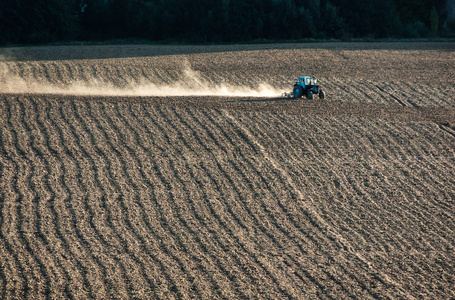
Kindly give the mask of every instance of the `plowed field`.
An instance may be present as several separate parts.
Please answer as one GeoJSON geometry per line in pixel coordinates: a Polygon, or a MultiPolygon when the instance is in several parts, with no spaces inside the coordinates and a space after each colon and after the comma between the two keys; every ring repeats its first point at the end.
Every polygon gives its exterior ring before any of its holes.
{"type": "Polygon", "coordinates": [[[195,299],[344,299],[455,299],[455,43],[296,44],[237,46],[63,46],[59,47],[0,48],[0,299],[120,298],[195,299]],[[296,77],[307,74],[317,76],[327,95],[327,100],[283,99],[279,94],[290,90],[296,77]]]}

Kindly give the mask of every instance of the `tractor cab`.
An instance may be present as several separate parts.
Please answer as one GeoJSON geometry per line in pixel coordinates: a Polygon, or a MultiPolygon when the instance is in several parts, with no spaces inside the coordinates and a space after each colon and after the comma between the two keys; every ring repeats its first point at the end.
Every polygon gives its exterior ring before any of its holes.
{"type": "Polygon", "coordinates": [[[317,84],[317,79],[315,78],[309,77],[305,76],[307,77],[299,77],[297,82],[296,85],[299,85],[303,87],[304,88],[306,88],[306,86],[312,86],[317,84]]]}

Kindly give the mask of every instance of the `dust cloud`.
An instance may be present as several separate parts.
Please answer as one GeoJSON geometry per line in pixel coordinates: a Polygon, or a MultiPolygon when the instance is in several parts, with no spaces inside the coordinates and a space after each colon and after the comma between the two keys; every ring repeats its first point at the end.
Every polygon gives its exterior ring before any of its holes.
{"type": "Polygon", "coordinates": [[[164,82],[158,78],[143,78],[131,80],[126,84],[117,84],[114,79],[100,78],[100,77],[84,79],[74,77],[68,82],[59,82],[52,73],[51,76],[54,82],[47,79],[34,77],[23,69],[20,75],[15,72],[11,72],[6,63],[0,63],[0,93],[24,94],[22,93],[41,94],[87,95],[106,96],[232,96],[273,97],[281,94],[281,91],[277,89],[265,82],[259,82],[254,88],[237,84],[227,82],[220,84],[215,84],[204,78],[200,72],[194,71],[188,63],[184,62],[182,70],[179,71],[179,76],[171,82],[164,82]]]}

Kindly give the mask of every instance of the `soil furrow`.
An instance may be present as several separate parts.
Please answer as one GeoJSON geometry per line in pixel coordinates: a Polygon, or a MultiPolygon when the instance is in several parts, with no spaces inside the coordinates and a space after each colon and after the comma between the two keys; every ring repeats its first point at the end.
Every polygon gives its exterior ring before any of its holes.
{"type": "MultiPolygon", "coordinates": [[[[245,231],[249,231],[248,221],[245,218],[242,208],[233,208],[233,204],[237,207],[236,203],[238,198],[239,200],[244,198],[231,178],[225,170],[226,167],[224,162],[219,159],[215,159],[215,163],[218,170],[215,174],[211,164],[204,163],[208,156],[201,156],[197,154],[204,152],[192,150],[195,152],[195,158],[189,158],[192,160],[196,159],[200,162],[192,163],[196,165],[207,175],[208,182],[203,179],[196,181],[200,189],[204,194],[204,198],[208,199],[206,190],[210,190],[209,186],[213,185],[213,190],[219,192],[222,199],[225,199],[224,204],[225,209],[233,219],[235,223],[245,231]],[[225,189],[227,188],[225,180],[223,177],[227,179],[232,189],[236,192],[237,196],[231,194],[227,195],[225,189]],[[220,175],[216,174],[221,171],[220,175]],[[230,199],[233,201],[226,201],[230,199]]],[[[244,241],[239,240],[238,234],[236,234],[229,229],[229,225],[230,221],[224,219],[225,217],[220,213],[216,213],[213,206],[209,205],[210,209],[213,215],[217,217],[218,221],[221,225],[235,241],[241,245],[242,252],[246,253],[241,256],[234,255],[234,259],[242,269],[242,259],[245,255],[250,256],[248,252],[244,241]]],[[[206,151],[206,155],[212,151],[195,133],[188,123],[179,117],[181,121],[189,130],[198,143],[197,145],[203,145],[206,151]]],[[[243,265],[243,272],[246,272],[250,277],[252,275],[248,268],[243,265]]],[[[253,275],[250,280],[256,281],[256,279],[253,275]]],[[[192,147],[187,144],[188,149],[192,147]]],[[[222,152],[226,152],[223,147],[222,152]]],[[[190,115],[191,115],[191,112],[187,111],[190,115]]]]}
{"type": "Polygon", "coordinates": [[[51,281],[56,281],[57,286],[63,286],[64,291],[59,291],[52,287],[52,292],[65,293],[65,297],[70,297],[69,288],[61,281],[70,282],[67,271],[62,264],[62,259],[58,254],[62,252],[55,248],[61,241],[65,244],[65,240],[61,232],[55,208],[55,203],[56,195],[53,191],[49,180],[49,176],[52,172],[48,158],[53,154],[43,152],[51,149],[47,143],[47,148],[44,144],[49,142],[48,136],[43,136],[43,132],[42,128],[37,121],[37,114],[38,108],[33,102],[24,100],[21,104],[21,109],[25,112],[24,124],[27,131],[32,132],[31,149],[37,158],[35,161],[40,161],[43,166],[42,173],[45,173],[40,180],[35,183],[36,198],[39,203],[43,203],[40,208],[37,216],[38,222],[38,229],[39,235],[46,250],[46,256],[51,257],[47,261],[47,265],[53,266],[56,271],[51,281]],[[53,233],[54,229],[57,233],[57,236],[53,233]],[[52,219],[52,225],[50,224],[49,219],[52,219]],[[57,253],[57,255],[53,255],[50,253],[57,253]]]}
{"type": "MultiPolygon", "coordinates": [[[[35,121],[40,128],[40,133],[44,135],[45,151],[48,152],[41,156],[46,160],[46,164],[48,171],[46,178],[46,186],[51,194],[50,204],[53,216],[53,224],[56,233],[57,239],[61,241],[62,249],[57,253],[67,253],[72,259],[68,259],[65,254],[62,259],[69,264],[64,271],[66,279],[65,292],[68,298],[73,298],[73,291],[78,291],[84,289],[90,294],[92,291],[87,279],[83,273],[87,273],[87,269],[83,267],[81,261],[73,251],[71,245],[77,243],[78,237],[74,238],[74,232],[70,231],[72,226],[69,222],[71,211],[66,208],[65,202],[69,202],[69,197],[68,188],[64,183],[66,175],[65,164],[68,158],[62,153],[62,146],[58,144],[58,136],[62,139],[62,135],[55,131],[55,122],[51,128],[51,120],[55,115],[51,116],[49,113],[52,105],[49,103],[39,103],[32,98],[31,102],[34,110],[37,112],[35,121]],[[80,282],[86,284],[86,287],[79,286],[80,282]]],[[[53,245],[60,245],[60,242],[54,242],[53,245]]]]}
{"type": "MultiPolygon", "coordinates": [[[[125,110],[121,116],[119,113],[119,118],[123,118],[123,114],[131,115],[133,118],[124,119],[124,123],[129,127],[134,136],[137,145],[142,149],[144,154],[139,156],[143,159],[137,159],[139,166],[139,170],[141,177],[141,179],[148,188],[153,192],[156,188],[156,182],[151,180],[150,172],[148,159],[152,159],[157,155],[150,148],[146,146],[150,139],[145,139],[140,137],[147,136],[153,136],[152,131],[146,132],[145,129],[145,125],[141,123],[144,118],[136,116],[134,112],[125,110]],[[131,120],[136,120],[136,122],[131,122],[131,120]],[[138,131],[143,133],[139,135],[138,131]]],[[[163,213],[154,211],[147,210],[145,204],[138,203],[142,212],[149,211],[148,213],[143,213],[142,218],[148,229],[148,233],[153,236],[154,241],[159,241],[164,238],[161,236],[166,236],[166,240],[171,239],[173,238],[167,235],[166,231],[169,225],[163,213]],[[157,233],[157,224],[150,223],[156,219],[160,224],[160,234],[157,233]],[[156,214],[157,216],[151,219],[151,216],[156,214]]],[[[170,283],[170,288],[177,286],[175,281],[172,277],[173,272],[168,270],[169,266],[165,266],[157,256],[156,261],[160,266],[160,271],[170,283]]],[[[163,243],[160,249],[167,249],[163,252],[173,260],[182,268],[182,261],[177,255],[173,254],[169,247],[174,248],[172,243],[167,246],[163,243]]],[[[160,205],[155,195],[153,195],[154,206],[158,208],[160,205]]],[[[164,151],[163,150],[158,147],[159,151],[164,151]]],[[[157,168],[156,164],[153,169],[157,168]]]]}
{"type": "MultiPolygon", "coordinates": [[[[144,261],[135,254],[143,252],[138,249],[134,249],[135,241],[139,241],[141,249],[146,244],[143,237],[138,233],[138,229],[132,225],[138,223],[140,219],[133,217],[138,210],[136,206],[128,204],[135,201],[131,199],[137,198],[138,194],[134,195],[138,189],[127,169],[127,165],[134,167],[130,163],[125,161],[125,159],[132,161],[131,157],[125,158],[125,151],[118,147],[124,147],[131,151],[131,150],[124,141],[123,137],[118,137],[122,142],[118,141],[114,134],[118,135],[119,131],[107,113],[102,104],[96,106],[96,108],[88,103],[87,108],[89,114],[100,129],[104,134],[105,142],[101,142],[101,139],[98,139],[98,144],[106,150],[110,149],[117,155],[113,155],[119,160],[115,163],[111,163],[114,159],[110,158],[111,162],[110,165],[122,165],[115,169],[109,170],[109,174],[113,178],[112,183],[116,193],[120,195],[119,199],[120,215],[124,216],[124,224],[119,223],[119,227],[128,229],[127,231],[119,232],[119,238],[121,238],[124,248],[123,250],[130,255],[132,259],[139,267],[141,275],[139,276],[141,280],[144,279],[150,283],[150,278],[146,275],[144,261]],[[108,148],[102,145],[107,144],[108,148]]],[[[132,282],[136,285],[144,285],[144,282],[132,282]]],[[[138,290],[137,286],[133,289],[138,290]]],[[[103,136],[102,133],[97,136],[103,136]]],[[[138,276],[134,276],[136,279],[138,276]]]]}
{"type": "Polygon", "coordinates": [[[33,286],[33,292],[39,295],[50,295],[50,279],[48,271],[41,257],[41,248],[35,244],[35,238],[42,238],[41,233],[36,228],[35,218],[38,214],[38,202],[32,194],[33,186],[32,182],[35,171],[35,162],[29,158],[30,156],[27,149],[27,144],[23,124],[24,111],[19,107],[20,99],[16,99],[15,105],[7,103],[8,114],[12,117],[8,120],[13,138],[15,157],[23,159],[28,166],[20,166],[17,173],[22,176],[15,176],[13,186],[17,195],[16,204],[17,223],[15,228],[19,240],[23,247],[25,252],[31,257],[30,265],[34,267],[33,274],[34,279],[32,282],[33,286]]]}
{"type": "MultiPolygon", "coordinates": [[[[269,234],[265,231],[263,226],[258,223],[255,226],[261,228],[262,234],[272,241],[272,245],[274,244],[279,245],[279,248],[288,248],[288,246],[284,247],[277,240],[274,236],[274,235],[269,234]]],[[[265,210],[266,214],[270,214],[271,212],[262,202],[262,208],[265,210]]],[[[272,222],[276,228],[277,228],[283,232],[282,228],[278,226],[277,222],[272,219],[272,222]]],[[[236,217],[235,213],[232,212],[232,209],[229,209],[230,214],[232,215],[234,219],[238,222],[238,217],[236,217]]],[[[253,215],[252,214],[251,210],[247,207],[249,206],[247,204],[244,209],[248,211],[249,211],[249,215],[253,215]]],[[[194,117],[195,119],[199,119],[199,121],[202,117],[200,116],[198,117],[194,117]]],[[[218,169],[222,170],[222,166],[219,166],[218,169]]],[[[301,265],[299,267],[294,269],[301,269],[301,265]]],[[[265,240],[259,243],[264,244],[265,240]]],[[[286,236],[289,232],[284,232],[286,236]]],[[[260,196],[259,192],[255,195],[260,196]]],[[[286,262],[289,268],[291,266],[286,262]]],[[[303,281],[306,281],[302,278],[299,278],[303,281]]],[[[228,180],[232,183],[232,179],[228,180]]],[[[273,252],[271,248],[270,250],[268,251],[273,252]]],[[[213,137],[212,133],[209,135],[213,137]]],[[[229,175],[224,175],[227,176],[229,179],[229,175]]],[[[192,113],[188,114],[192,116],[192,113]]],[[[188,121],[184,123],[188,124],[188,121]]],[[[205,126],[207,126],[207,122],[206,124],[205,122],[205,126]]],[[[234,187],[232,188],[236,189],[238,188],[234,187]]],[[[256,220],[255,224],[258,221],[256,220]]],[[[276,248],[274,247],[272,246],[272,248],[276,248]]],[[[208,126],[207,128],[209,131],[208,126]]],[[[292,258],[288,258],[291,259],[292,261],[292,258]]],[[[240,225],[243,226],[245,225],[240,225]]]]}
{"type": "Polygon", "coordinates": [[[40,81],[44,80],[49,83],[56,83],[56,81],[55,76],[51,76],[54,75],[50,73],[48,65],[43,63],[39,63],[38,65],[39,73],[41,76],[40,81]]]}
{"type": "Polygon", "coordinates": [[[56,239],[54,232],[55,229],[51,221],[55,216],[55,198],[53,198],[49,188],[49,174],[52,172],[48,161],[49,154],[43,152],[45,140],[40,129],[34,119],[36,116],[36,111],[31,103],[26,99],[21,99],[20,107],[23,112],[23,125],[26,131],[30,133],[31,138],[29,143],[30,155],[33,155],[33,159],[36,163],[36,173],[42,175],[31,182],[34,186],[31,190],[33,194],[34,200],[37,204],[36,209],[36,228],[35,236],[38,245],[44,249],[44,251],[39,251],[40,255],[45,255],[43,259],[48,270],[49,275],[50,287],[49,291],[52,297],[62,297],[62,293],[66,293],[65,289],[65,285],[62,281],[66,273],[65,268],[62,264],[62,259],[59,255],[58,247],[60,243],[56,239]]]}
{"type": "Polygon", "coordinates": [[[371,87],[371,86],[370,82],[364,80],[360,80],[356,82],[356,87],[359,91],[359,92],[363,94],[364,97],[361,97],[361,99],[365,99],[365,102],[368,103],[373,103],[377,102],[377,98],[374,91],[371,87]]]}
{"type": "Polygon", "coordinates": [[[62,165],[62,174],[61,181],[63,189],[63,204],[62,211],[68,211],[67,219],[69,228],[65,231],[74,231],[76,237],[68,244],[73,250],[74,255],[81,257],[77,261],[77,268],[80,272],[82,277],[82,284],[86,287],[84,288],[89,295],[93,295],[104,290],[105,286],[109,286],[106,276],[106,269],[99,259],[94,256],[89,243],[90,238],[84,237],[84,230],[80,228],[84,223],[84,218],[82,218],[80,213],[84,211],[84,207],[79,207],[77,203],[83,194],[83,184],[81,180],[83,177],[81,164],[77,158],[79,151],[78,149],[79,145],[69,136],[75,130],[71,125],[66,128],[64,123],[68,124],[68,120],[55,102],[48,102],[49,111],[48,112],[52,117],[48,118],[52,126],[56,129],[60,147],[67,158],[62,165]],[[88,254],[95,263],[94,265],[89,261],[89,267],[86,262],[88,254]],[[97,282],[101,279],[105,282],[101,283],[97,282]]]}
{"type": "MultiPolygon", "coordinates": [[[[111,237],[110,229],[105,226],[105,218],[109,218],[109,213],[106,208],[105,199],[102,193],[103,187],[100,183],[100,170],[106,166],[98,167],[96,157],[93,153],[89,153],[90,149],[86,149],[90,141],[78,119],[80,119],[74,107],[70,103],[66,109],[66,114],[60,106],[59,112],[63,119],[62,125],[66,127],[63,131],[65,135],[72,135],[65,140],[75,140],[70,144],[73,148],[69,151],[74,151],[72,157],[76,166],[76,170],[79,174],[72,181],[68,181],[71,193],[70,196],[75,201],[70,201],[75,204],[77,220],[74,224],[77,230],[79,227],[80,237],[84,244],[84,249],[90,253],[91,258],[100,269],[104,283],[100,290],[94,291],[94,295],[101,292],[105,292],[107,296],[116,289],[121,291],[126,289],[123,275],[114,281],[112,277],[118,276],[119,272],[116,268],[120,268],[117,257],[112,257],[118,244],[116,240],[111,237]],[[101,252],[103,245],[112,246],[112,251],[105,253],[101,252]],[[97,206],[95,201],[101,202],[97,206]],[[120,283],[121,287],[117,288],[120,283]]],[[[93,275],[89,273],[86,275],[93,275]]]]}
{"type": "Polygon", "coordinates": [[[454,298],[455,168],[454,42],[312,43],[199,46],[131,45],[0,47],[0,174],[0,299],[88,298],[227,299],[263,298],[268,299],[337,299],[454,298]],[[326,100],[289,99],[278,96],[283,91],[289,91],[298,76],[315,75],[326,93],[326,100]],[[213,95],[187,96],[196,92],[213,95]],[[237,98],[237,92],[251,95],[237,98]]]}
{"type": "MultiPolygon", "coordinates": [[[[169,120],[169,124],[172,129],[161,129],[165,136],[174,133],[184,145],[184,149],[190,151],[191,155],[190,157],[185,150],[183,153],[178,145],[176,148],[177,152],[177,157],[185,158],[185,167],[190,173],[188,178],[181,178],[179,173],[186,174],[182,169],[173,167],[174,174],[179,180],[188,197],[191,207],[190,209],[193,213],[196,220],[201,220],[201,224],[196,226],[199,230],[210,231],[203,234],[211,236],[206,240],[215,240],[218,245],[212,245],[205,242],[199,241],[202,247],[204,252],[211,253],[206,250],[215,247],[212,251],[217,252],[221,250],[230,255],[226,251],[226,245],[229,245],[233,241],[221,242],[221,238],[226,234],[225,230],[230,228],[226,223],[221,220],[216,208],[219,204],[215,199],[221,196],[217,196],[213,195],[214,191],[221,192],[216,188],[209,194],[210,189],[206,184],[201,184],[204,179],[196,175],[190,165],[198,165],[192,161],[188,162],[187,156],[193,159],[200,160],[199,167],[208,174],[210,174],[206,168],[202,164],[204,159],[197,154],[199,152],[192,149],[189,143],[192,140],[187,135],[183,134],[180,128],[181,124],[185,124],[178,113],[173,109],[166,115],[166,119],[169,120]],[[187,185],[192,185],[197,186],[199,190],[203,195],[204,201],[200,204],[192,202],[190,187],[187,185]],[[209,208],[201,210],[197,207],[202,205],[209,208]],[[220,232],[214,236],[213,232],[220,232]],[[214,217],[215,220],[210,220],[214,217]]],[[[224,278],[222,281],[229,279],[231,270],[226,270],[226,266],[231,267],[228,263],[220,261],[226,261],[224,255],[219,255],[214,256],[210,255],[211,259],[216,267],[223,273],[224,278]]],[[[224,297],[229,298],[233,296],[224,295],[224,297]]],[[[238,256],[233,259],[238,261],[238,256]]],[[[232,236],[232,232],[226,232],[232,236]]],[[[221,283],[217,282],[214,284],[218,285],[221,283]]],[[[160,113],[164,116],[164,111],[160,113]]],[[[221,291],[225,290],[217,287],[221,291]]],[[[238,281],[236,284],[238,290],[238,281]]],[[[196,168],[195,172],[199,173],[196,168]]],[[[190,229],[195,234],[194,230],[190,229]]],[[[241,296],[246,298],[246,295],[241,296]]]]}
{"type": "Polygon", "coordinates": [[[341,151],[342,152],[345,152],[343,151],[342,150],[341,148],[341,151]]]}
{"type": "MultiPolygon", "coordinates": [[[[30,290],[29,284],[32,280],[25,270],[24,266],[22,262],[27,259],[28,254],[21,251],[21,247],[16,246],[20,242],[13,236],[17,216],[13,213],[15,212],[14,205],[16,205],[18,196],[16,186],[12,183],[17,182],[17,178],[19,170],[19,164],[10,156],[13,151],[6,148],[6,144],[13,145],[11,130],[6,126],[1,130],[2,164],[0,172],[2,173],[0,190],[3,201],[0,201],[1,224],[0,231],[0,240],[5,252],[3,257],[3,264],[9,263],[12,271],[8,274],[10,278],[14,278],[14,282],[8,281],[5,285],[5,295],[10,294],[9,299],[14,295],[21,297],[28,297],[30,290]],[[10,162],[8,167],[6,161],[10,162]],[[9,175],[7,178],[5,174],[9,175]]],[[[11,111],[6,109],[4,112],[7,117],[9,123],[11,118],[11,111]]]]}
{"type": "MultiPolygon", "coordinates": [[[[3,299],[5,299],[7,294],[7,283],[6,278],[7,278],[6,274],[9,273],[6,269],[5,264],[2,262],[0,262],[0,297],[3,299]]],[[[2,257],[6,257],[5,252],[4,254],[1,248],[0,250],[0,255],[2,255],[2,257]]]]}
{"type": "MultiPolygon", "coordinates": [[[[175,119],[165,112],[160,110],[156,110],[156,113],[160,116],[165,120],[169,120],[169,125],[166,129],[157,124],[160,128],[160,132],[162,132],[167,140],[170,141],[171,137],[169,134],[175,132],[173,133],[179,134],[176,133],[178,125],[171,119],[175,119]]],[[[211,203],[210,197],[207,196],[206,192],[207,188],[203,188],[199,191],[204,194],[204,199],[207,199],[204,204],[209,206],[209,210],[213,211],[213,207],[211,203]]],[[[201,216],[203,220],[209,220],[210,214],[202,212],[202,216],[201,216]]],[[[216,263],[222,272],[224,272],[226,277],[229,276],[222,266],[216,263]]],[[[201,242],[201,247],[204,249],[209,246],[212,246],[201,242]]],[[[212,261],[219,261],[219,259],[215,257],[212,257],[212,261]]],[[[174,171],[175,176],[178,176],[175,168],[171,167],[174,171]]],[[[182,183],[182,188],[187,183],[180,179],[182,183]]],[[[214,227],[208,227],[211,231],[215,229],[214,227]]],[[[179,170],[180,173],[183,170],[179,170]]],[[[193,203],[193,209],[195,206],[193,203]]],[[[191,210],[195,212],[195,209],[191,210]]],[[[197,216],[196,219],[200,219],[197,216]]],[[[217,238],[218,242],[220,240],[217,238]]],[[[215,283],[218,285],[219,283],[215,283]]],[[[223,231],[225,230],[220,229],[223,231]]],[[[197,179],[195,178],[197,182],[197,179]]],[[[189,191],[188,194],[189,196],[189,191]]]]}
{"type": "Polygon", "coordinates": [[[55,77],[54,82],[55,83],[59,84],[63,84],[68,81],[66,81],[63,74],[62,73],[60,64],[58,64],[54,62],[51,62],[47,67],[47,68],[52,70],[53,71],[49,74],[52,74],[52,77],[55,77]]]}
{"type": "Polygon", "coordinates": [[[62,68],[65,75],[64,83],[67,84],[68,84],[76,79],[74,75],[74,72],[75,68],[73,63],[69,62],[65,62],[62,68]]]}
{"type": "MultiPolygon", "coordinates": [[[[154,179],[148,183],[157,189],[156,206],[160,212],[161,226],[172,234],[166,238],[169,245],[163,245],[164,248],[170,247],[167,252],[169,256],[172,252],[172,248],[181,249],[180,255],[183,259],[173,255],[172,256],[189,282],[194,282],[194,275],[191,271],[192,269],[197,270],[197,267],[192,267],[193,263],[201,262],[197,259],[192,262],[186,257],[192,255],[191,251],[185,241],[192,238],[186,237],[186,232],[180,228],[186,224],[182,217],[180,208],[176,204],[176,191],[171,191],[172,185],[164,168],[168,163],[165,156],[166,150],[159,145],[155,144],[155,140],[163,133],[163,130],[149,113],[148,110],[140,111],[146,115],[138,116],[133,112],[136,119],[140,120],[144,119],[148,121],[147,123],[141,122],[141,128],[148,128],[149,132],[154,134],[152,141],[159,152],[161,157],[150,161],[152,165],[152,173],[148,176],[143,176],[149,180],[154,179]],[[150,124],[158,131],[150,131],[150,124]],[[184,263],[191,263],[189,266],[184,263]],[[176,220],[173,219],[175,214],[176,220]],[[170,244],[169,239],[172,241],[170,244]]],[[[172,290],[182,298],[183,292],[175,286],[172,290]]],[[[202,293],[199,286],[194,286],[200,297],[202,293]]],[[[149,153],[151,158],[158,158],[155,153],[149,153]]],[[[165,140],[164,145],[169,144],[165,140]]]]}
{"type": "MultiPolygon", "coordinates": [[[[128,145],[125,141],[125,136],[121,132],[119,128],[114,124],[113,119],[109,116],[113,113],[106,113],[105,105],[101,105],[100,110],[100,117],[96,118],[101,120],[101,115],[105,115],[114,132],[118,135],[118,139],[122,141],[122,146],[125,147],[132,157],[137,157],[137,153],[130,147],[128,145]]],[[[133,185],[133,190],[137,190],[137,187],[126,170],[126,165],[122,158],[121,160],[122,162],[124,170],[124,174],[126,174],[129,180],[128,184],[133,185]]],[[[127,225],[136,236],[140,240],[143,245],[145,244],[140,236],[130,223],[132,222],[127,219],[127,225]]],[[[192,236],[197,236],[194,231],[190,228],[184,219],[184,225],[190,232],[192,236]]],[[[130,214],[126,213],[127,208],[122,206],[123,210],[123,214],[127,216],[130,214]]],[[[107,139],[108,141],[112,140],[113,141],[117,140],[117,138],[110,137],[112,138],[107,139]]],[[[178,178],[178,174],[174,171],[174,177],[178,178]]],[[[120,156],[119,150],[116,150],[117,154],[120,156]]],[[[173,169],[172,162],[170,162],[171,169],[173,169]]],[[[112,148],[114,147],[110,141],[109,143],[112,148]]],[[[117,109],[113,109],[118,112],[118,106],[117,109]]],[[[104,132],[109,132],[108,130],[104,130],[104,132]]],[[[205,248],[203,252],[207,252],[205,248]]]]}
{"type": "MultiPolygon", "coordinates": [[[[128,248],[127,240],[122,236],[125,232],[121,229],[123,220],[121,210],[115,203],[119,203],[124,206],[125,197],[119,187],[115,187],[116,183],[115,181],[118,177],[117,173],[113,176],[113,172],[119,172],[118,168],[119,162],[112,159],[105,152],[107,149],[101,146],[103,142],[97,130],[92,122],[98,122],[92,114],[90,106],[86,103],[82,105],[77,106],[73,104],[72,108],[82,128],[88,135],[91,148],[95,153],[97,158],[97,162],[101,162],[105,166],[102,173],[98,173],[95,169],[97,179],[96,184],[101,190],[101,204],[106,214],[105,220],[112,233],[111,239],[114,238],[117,249],[120,253],[125,253],[127,257],[119,255],[113,255],[113,258],[118,266],[126,284],[125,290],[121,290],[120,293],[130,295],[134,289],[133,285],[135,282],[132,278],[132,273],[127,271],[130,260],[134,255],[128,248]]],[[[101,234],[99,236],[104,244],[110,244],[101,234]]]]}

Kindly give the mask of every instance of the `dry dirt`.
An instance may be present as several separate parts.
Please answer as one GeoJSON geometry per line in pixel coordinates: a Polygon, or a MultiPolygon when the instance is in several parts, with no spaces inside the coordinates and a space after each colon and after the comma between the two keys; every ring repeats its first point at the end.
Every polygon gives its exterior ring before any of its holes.
{"type": "Polygon", "coordinates": [[[0,48],[0,299],[94,298],[223,299],[342,299],[452,299],[455,292],[455,43],[340,43],[224,46],[77,46],[0,48]],[[305,73],[318,77],[328,96],[326,100],[287,100],[276,95],[292,88],[292,80],[305,73]]]}

